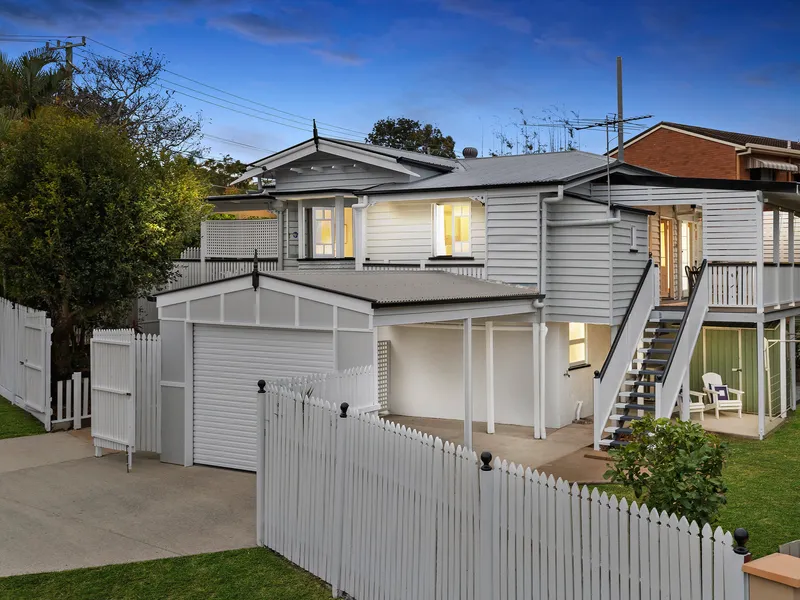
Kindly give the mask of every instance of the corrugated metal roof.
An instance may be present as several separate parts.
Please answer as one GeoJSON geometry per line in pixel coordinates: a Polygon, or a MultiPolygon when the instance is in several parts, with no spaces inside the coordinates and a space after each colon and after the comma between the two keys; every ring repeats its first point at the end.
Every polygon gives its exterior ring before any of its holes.
{"type": "Polygon", "coordinates": [[[535,287],[521,287],[482,280],[471,277],[431,270],[409,271],[348,271],[328,270],[322,271],[288,272],[270,272],[262,275],[269,277],[370,301],[375,307],[414,304],[426,304],[454,302],[529,299],[540,297],[535,287]]]}
{"type": "Polygon", "coordinates": [[[470,188],[568,181],[585,173],[606,166],[606,157],[588,152],[575,150],[563,152],[466,159],[458,160],[463,169],[408,183],[396,183],[382,184],[365,189],[365,193],[385,193],[398,191],[434,190],[460,188],[470,188]]]}

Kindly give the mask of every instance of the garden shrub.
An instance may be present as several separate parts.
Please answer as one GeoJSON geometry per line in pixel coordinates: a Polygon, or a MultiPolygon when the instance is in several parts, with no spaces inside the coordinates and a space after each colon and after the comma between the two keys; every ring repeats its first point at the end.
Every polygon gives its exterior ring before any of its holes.
{"type": "Polygon", "coordinates": [[[656,419],[647,414],[643,419],[631,423],[632,432],[629,436],[629,443],[621,448],[611,450],[610,454],[614,460],[604,477],[612,483],[621,484],[633,490],[638,500],[649,507],[686,517],[690,521],[695,520],[701,525],[715,522],[721,508],[726,502],[725,494],[727,489],[722,477],[722,469],[728,453],[727,445],[716,436],[707,432],[696,422],[664,419],[656,419]]]}

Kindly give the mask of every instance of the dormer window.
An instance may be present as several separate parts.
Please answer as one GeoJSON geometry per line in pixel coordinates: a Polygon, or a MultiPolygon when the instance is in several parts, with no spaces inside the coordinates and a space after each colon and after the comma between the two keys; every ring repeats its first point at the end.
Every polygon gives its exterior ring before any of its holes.
{"type": "Polygon", "coordinates": [[[471,211],[469,203],[456,203],[454,204],[440,204],[434,205],[433,225],[434,237],[434,256],[471,256],[471,211]]]}

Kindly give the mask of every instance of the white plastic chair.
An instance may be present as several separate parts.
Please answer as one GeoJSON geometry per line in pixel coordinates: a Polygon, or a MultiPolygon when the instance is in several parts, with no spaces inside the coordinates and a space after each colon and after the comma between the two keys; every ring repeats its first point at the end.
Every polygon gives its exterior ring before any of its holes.
{"type": "Polygon", "coordinates": [[[704,392],[708,393],[710,400],[714,403],[716,418],[719,419],[719,410],[737,410],[739,418],[742,418],[742,410],[743,404],[742,397],[745,392],[728,387],[729,396],[728,400],[720,400],[718,396],[718,392],[714,390],[714,386],[719,386],[724,385],[721,376],[716,373],[710,372],[703,375],[702,379],[704,386],[704,392]],[[731,395],[736,395],[736,399],[731,399],[731,395]]]}
{"type": "Polygon", "coordinates": [[[689,394],[690,395],[689,410],[690,415],[694,413],[699,413],[701,422],[704,420],[704,412],[716,407],[715,403],[708,400],[707,402],[708,395],[703,392],[690,391],[689,394]]]}

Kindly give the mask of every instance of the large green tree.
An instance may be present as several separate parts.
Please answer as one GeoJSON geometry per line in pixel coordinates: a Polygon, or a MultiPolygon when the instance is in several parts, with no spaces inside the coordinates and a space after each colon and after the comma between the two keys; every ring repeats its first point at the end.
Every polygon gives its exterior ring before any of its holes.
{"type": "Polygon", "coordinates": [[[455,142],[451,136],[444,136],[439,128],[430,124],[423,124],[419,121],[403,117],[396,118],[388,117],[376,122],[365,140],[369,143],[394,148],[428,153],[433,155],[451,158],[455,158],[455,142]]]}
{"type": "Polygon", "coordinates": [[[53,363],[56,376],[68,375],[78,362],[76,335],[95,326],[116,325],[119,317],[129,310],[131,299],[143,296],[167,281],[173,267],[172,260],[178,257],[209,208],[203,199],[208,192],[195,167],[189,160],[166,152],[157,154],[134,143],[118,128],[98,124],[95,119],[78,117],[55,107],[40,109],[35,119],[15,120],[0,143],[0,263],[4,270],[6,294],[22,303],[48,311],[53,321],[53,363]]]}

